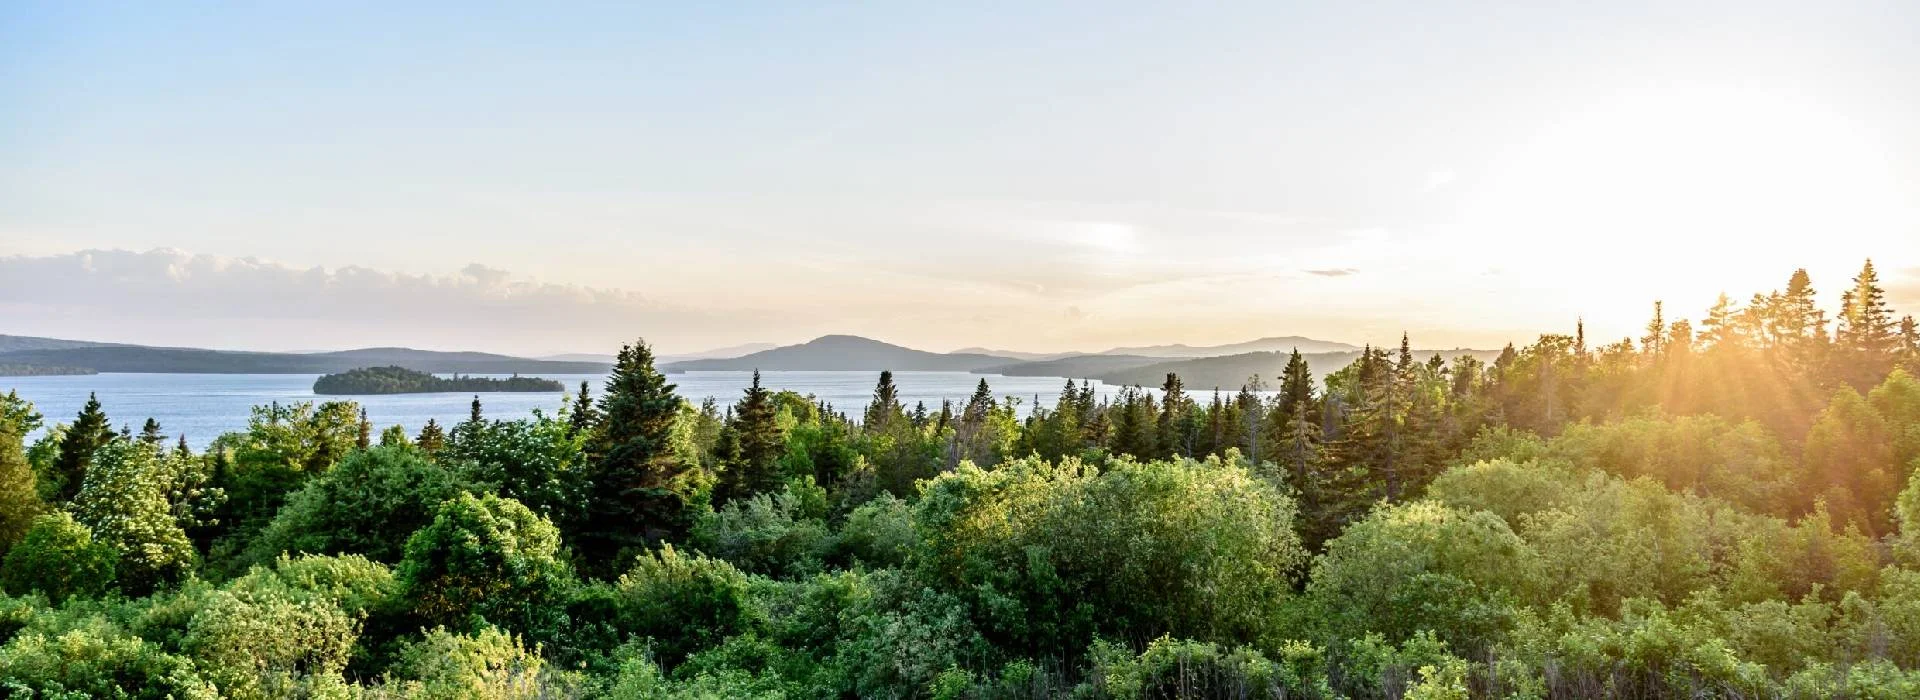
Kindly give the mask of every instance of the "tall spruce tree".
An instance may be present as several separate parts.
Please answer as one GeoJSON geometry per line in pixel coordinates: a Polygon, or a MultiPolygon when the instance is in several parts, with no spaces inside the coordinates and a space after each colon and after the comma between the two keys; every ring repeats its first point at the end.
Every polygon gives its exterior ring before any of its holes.
{"type": "Polygon", "coordinates": [[[585,521],[575,541],[589,568],[603,574],[615,572],[621,566],[613,560],[624,550],[638,549],[681,528],[684,494],[677,491],[686,468],[670,444],[681,403],[672,385],[655,367],[652,349],[642,340],[622,348],[601,397],[602,422],[595,434],[595,454],[599,457],[591,471],[585,521]]]}
{"type": "Polygon", "coordinates": [[[575,435],[590,434],[599,423],[599,413],[592,400],[588,381],[582,380],[570,411],[568,433],[570,437],[575,435]]]}
{"type": "Polygon", "coordinates": [[[1193,456],[1192,436],[1188,430],[1187,419],[1191,412],[1191,400],[1185,395],[1183,383],[1176,373],[1168,372],[1162,386],[1162,397],[1158,419],[1158,456],[1170,456],[1189,457],[1193,456]]]}
{"type": "Polygon", "coordinates": [[[54,483],[51,490],[57,503],[69,502],[76,496],[84,483],[87,471],[95,453],[114,440],[114,434],[96,395],[90,393],[88,401],[78,413],[74,422],[67,429],[60,443],[59,452],[48,475],[54,483]]]}
{"type": "Polygon", "coordinates": [[[370,448],[372,441],[372,425],[368,418],[367,410],[363,408],[359,411],[358,424],[358,429],[356,439],[356,447],[361,450],[365,450],[370,448]]]}
{"type": "Polygon", "coordinates": [[[1854,280],[1854,287],[1845,294],[1835,340],[1845,365],[1840,374],[1858,389],[1864,390],[1880,382],[1896,361],[1901,341],[1895,319],[1885,300],[1885,291],[1880,286],[1873,263],[1869,258],[1854,280]]]}
{"type": "Polygon", "coordinates": [[[883,370],[880,374],[871,400],[865,410],[863,417],[863,426],[868,433],[883,433],[894,427],[903,414],[903,407],[900,401],[898,389],[893,380],[893,373],[889,370],[883,370]]]}
{"type": "Polygon", "coordinates": [[[430,454],[437,453],[445,446],[446,438],[445,432],[435,419],[430,418],[423,427],[415,440],[416,445],[424,451],[430,454]]]}
{"type": "Polygon", "coordinates": [[[776,420],[776,409],[771,393],[762,386],[760,373],[756,370],[752,377],[752,383],[732,413],[728,431],[737,445],[721,479],[721,495],[724,500],[741,499],[778,490],[783,482],[778,461],[785,451],[785,442],[776,420]]]}
{"type": "Polygon", "coordinates": [[[158,448],[165,442],[166,438],[159,422],[152,417],[148,417],[144,423],[138,439],[144,443],[158,448]]]}

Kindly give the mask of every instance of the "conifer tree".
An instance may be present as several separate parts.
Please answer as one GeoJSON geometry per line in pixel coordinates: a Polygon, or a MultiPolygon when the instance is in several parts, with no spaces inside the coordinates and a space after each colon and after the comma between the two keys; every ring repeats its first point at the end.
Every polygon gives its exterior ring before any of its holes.
{"type": "Polygon", "coordinates": [[[1835,340],[1848,366],[1842,368],[1842,374],[1857,388],[1864,389],[1880,382],[1894,363],[1901,341],[1893,315],[1885,300],[1885,292],[1879,285],[1876,271],[1869,258],[1854,280],[1854,287],[1845,294],[1835,340]]]}
{"type": "Polygon", "coordinates": [[[1278,409],[1281,414],[1290,416],[1312,402],[1314,389],[1310,368],[1296,347],[1292,351],[1287,364],[1284,369],[1281,382],[1278,409]]]}
{"type": "Polygon", "coordinates": [[[1646,327],[1646,333],[1641,340],[1644,353],[1650,358],[1657,358],[1664,354],[1665,344],[1667,337],[1667,326],[1663,317],[1663,301],[1654,301],[1654,312],[1646,327]]]}
{"type": "Polygon", "coordinates": [[[114,440],[114,435],[99,401],[91,392],[88,400],[66,431],[60,444],[59,453],[48,476],[54,482],[52,490],[55,502],[64,503],[76,497],[84,482],[87,470],[95,452],[114,440]]]}
{"type": "Polygon", "coordinates": [[[142,442],[158,448],[165,442],[165,436],[158,421],[149,416],[144,423],[138,439],[142,442]]]}
{"type": "Polygon", "coordinates": [[[670,444],[682,402],[673,387],[655,367],[651,348],[642,340],[622,348],[601,397],[602,422],[595,435],[598,460],[592,469],[585,521],[577,543],[592,566],[617,566],[613,559],[623,550],[640,547],[680,527],[683,494],[676,492],[686,468],[670,444]]]}
{"type": "Polygon", "coordinates": [[[356,447],[361,450],[370,449],[372,436],[371,433],[372,425],[369,420],[366,409],[362,408],[359,413],[358,430],[356,440],[356,447]]]}
{"type": "Polygon", "coordinates": [[[445,445],[446,436],[444,431],[437,423],[435,419],[429,418],[415,440],[416,445],[424,451],[430,454],[439,452],[445,445]]]}
{"type": "Polygon", "coordinates": [[[590,434],[599,423],[599,413],[590,396],[589,381],[582,380],[570,412],[568,433],[570,437],[575,435],[590,434]]]}
{"type": "Polygon", "coordinates": [[[741,499],[778,490],[783,481],[778,462],[785,451],[785,442],[776,420],[776,410],[771,393],[762,387],[760,374],[756,369],[752,377],[752,383],[733,413],[728,428],[737,445],[722,477],[722,494],[725,500],[741,499]]]}
{"type": "Polygon", "coordinates": [[[185,435],[183,433],[178,436],[177,442],[174,448],[174,452],[179,455],[186,456],[191,456],[191,452],[185,435]]]}
{"type": "Polygon", "coordinates": [[[1193,445],[1186,421],[1191,412],[1191,400],[1186,396],[1182,382],[1176,373],[1168,372],[1162,387],[1162,397],[1158,422],[1157,456],[1172,456],[1193,457],[1193,445]]]}
{"type": "Polygon", "coordinates": [[[897,419],[903,415],[903,408],[899,399],[898,389],[893,382],[893,376],[891,370],[883,370],[880,374],[872,398],[865,411],[862,421],[867,432],[872,433],[885,432],[893,427],[897,419]]]}

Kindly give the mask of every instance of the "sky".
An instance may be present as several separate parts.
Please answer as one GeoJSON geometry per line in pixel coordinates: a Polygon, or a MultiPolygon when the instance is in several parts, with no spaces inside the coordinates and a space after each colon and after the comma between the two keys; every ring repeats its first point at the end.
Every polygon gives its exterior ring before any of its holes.
{"type": "Polygon", "coordinates": [[[639,336],[668,353],[847,332],[939,351],[970,345],[1042,352],[1162,343],[1217,344],[1278,335],[1390,344],[1406,330],[1421,347],[1493,347],[1586,323],[1591,338],[1634,336],[1658,298],[1674,316],[1698,318],[1722,291],[1742,300],[1807,267],[1828,306],[1871,256],[1899,309],[1920,309],[1920,2],[1637,2],[531,3],[88,3],[0,2],[0,333],[280,351],[386,345],[519,353],[608,352],[639,336]]]}

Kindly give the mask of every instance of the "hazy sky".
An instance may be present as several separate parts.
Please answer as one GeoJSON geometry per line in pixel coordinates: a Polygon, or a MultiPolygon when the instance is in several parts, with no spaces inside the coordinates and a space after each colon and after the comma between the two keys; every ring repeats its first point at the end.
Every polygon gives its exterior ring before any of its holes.
{"type": "Polygon", "coordinates": [[[1920,2],[1136,3],[518,3],[506,10],[466,3],[257,3],[0,4],[0,332],[269,350],[394,345],[521,352],[604,351],[641,334],[667,352],[844,331],[937,350],[969,345],[1046,350],[1167,342],[1215,343],[1288,333],[1353,342],[1392,342],[1406,328],[1421,346],[1488,346],[1568,329],[1581,314],[1600,340],[1633,332],[1655,298],[1696,319],[1722,289],[1742,299],[1807,266],[1829,305],[1864,257],[1873,255],[1904,311],[1920,308],[1920,2]]]}

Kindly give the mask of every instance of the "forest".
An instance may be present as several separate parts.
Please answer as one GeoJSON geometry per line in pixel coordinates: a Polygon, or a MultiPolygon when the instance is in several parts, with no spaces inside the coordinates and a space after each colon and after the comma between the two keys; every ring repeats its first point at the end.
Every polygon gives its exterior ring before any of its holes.
{"type": "Polygon", "coordinates": [[[116,425],[97,401],[58,424],[15,395],[0,405],[0,698],[213,698],[1915,698],[1920,685],[1920,332],[1892,309],[1871,261],[1842,290],[1830,318],[1804,270],[1742,302],[1726,296],[1693,321],[1655,303],[1642,337],[1590,341],[1580,323],[1484,361],[1377,346],[1322,377],[1295,354],[1284,373],[1225,391],[1187,388],[1178,376],[1107,399],[1074,381],[1052,407],[995,395],[986,378],[966,402],[906,406],[883,371],[866,406],[837,406],[755,384],[729,405],[679,399],[644,341],[624,347],[604,387],[582,386],[551,412],[492,417],[479,399],[456,425],[372,426],[351,401],[258,406],[247,425],[196,453],[153,420],[116,425]]]}
{"type": "Polygon", "coordinates": [[[473,377],[456,375],[448,379],[396,366],[384,366],[353,369],[342,373],[321,375],[314,383],[313,392],[318,395],[371,395],[409,393],[454,392],[547,392],[562,391],[566,388],[560,382],[542,378],[514,376],[507,378],[473,377]]]}

